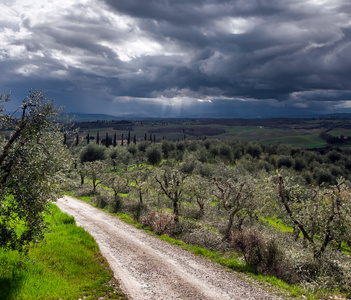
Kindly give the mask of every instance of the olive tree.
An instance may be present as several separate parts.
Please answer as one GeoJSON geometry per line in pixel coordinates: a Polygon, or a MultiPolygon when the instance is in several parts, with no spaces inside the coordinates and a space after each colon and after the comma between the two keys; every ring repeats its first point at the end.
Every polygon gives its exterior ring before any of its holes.
{"type": "Polygon", "coordinates": [[[158,174],[154,177],[160,188],[162,192],[172,203],[173,207],[174,221],[178,223],[179,221],[179,206],[182,199],[183,189],[184,191],[185,185],[184,187],[185,180],[189,175],[181,172],[178,167],[171,168],[167,166],[161,169],[160,172],[162,174],[158,174]]]}
{"type": "Polygon", "coordinates": [[[210,190],[210,183],[208,179],[196,174],[189,176],[186,182],[185,187],[186,192],[189,199],[195,201],[199,207],[199,209],[197,217],[200,218],[205,215],[205,206],[208,201],[209,201],[210,197],[209,198],[210,190]]]}
{"type": "Polygon", "coordinates": [[[300,231],[304,239],[311,247],[315,259],[319,259],[329,244],[333,241],[339,244],[350,241],[351,221],[350,213],[351,209],[350,190],[347,186],[345,180],[340,179],[335,186],[330,186],[329,188],[319,187],[313,187],[299,184],[293,177],[285,177],[278,175],[275,179],[277,187],[277,200],[282,204],[281,208],[285,211],[292,224],[296,229],[296,237],[300,231]]]}
{"type": "Polygon", "coordinates": [[[93,161],[84,163],[83,168],[85,171],[87,175],[92,180],[93,188],[92,193],[96,193],[96,187],[103,182],[103,175],[106,169],[106,164],[102,161],[98,160],[94,161],[93,161]]]}
{"type": "Polygon", "coordinates": [[[62,132],[60,123],[61,109],[56,108],[52,100],[47,99],[42,91],[31,90],[18,109],[21,117],[17,118],[5,112],[4,102],[10,101],[10,96],[0,96],[0,114],[1,130],[12,129],[9,139],[1,137],[0,150],[0,247],[21,250],[27,243],[43,238],[43,232],[45,225],[43,218],[43,213],[48,210],[48,202],[55,201],[60,194],[59,183],[64,180],[63,171],[69,164],[69,155],[63,140],[64,132],[62,132]]]}
{"type": "Polygon", "coordinates": [[[127,174],[129,185],[130,188],[137,192],[137,193],[139,200],[139,204],[143,206],[143,196],[149,187],[150,183],[149,180],[150,182],[151,171],[143,166],[136,166],[134,169],[127,173],[127,174]]]}
{"type": "Polygon", "coordinates": [[[213,193],[218,202],[218,207],[219,209],[223,208],[228,214],[228,221],[223,240],[230,240],[231,232],[235,217],[238,217],[239,221],[238,226],[240,228],[243,222],[246,217],[251,217],[254,215],[254,211],[257,205],[256,196],[256,180],[252,176],[244,174],[244,171],[239,168],[232,169],[227,167],[222,167],[219,173],[212,178],[213,186],[213,193]]]}

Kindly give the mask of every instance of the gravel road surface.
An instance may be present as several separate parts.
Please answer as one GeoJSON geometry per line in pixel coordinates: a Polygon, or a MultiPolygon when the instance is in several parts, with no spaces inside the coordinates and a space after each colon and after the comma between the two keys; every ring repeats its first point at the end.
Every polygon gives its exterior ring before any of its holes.
{"type": "Polygon", "coordinates": [[[219,266],[160,240],[119,220],[119,219],[99,210],[84,202],[71,197],[65,196],[57,201],[57,205],[62,211],[74,217],[78,226],[85,228],[94,238],[98,244],[102,253],[110,264],[116,278],[120,283],[122,289],[129,299],[143,300],[148,299],[190,299],[194,300],[201,299],[280,299],[277,297],[269,294],[258,287],[241,280],[232,273],[225,270],[219,266]]]}

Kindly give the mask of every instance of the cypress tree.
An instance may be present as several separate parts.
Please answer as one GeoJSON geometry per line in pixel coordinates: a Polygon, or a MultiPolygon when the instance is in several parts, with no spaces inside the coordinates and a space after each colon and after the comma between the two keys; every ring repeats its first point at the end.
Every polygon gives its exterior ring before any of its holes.
{"type": "Polygon", "coordinates": [[[136,135],[134,135],[134,144],[136,144],[136,135]]]}
{"type": "Polygon", "coordinates": [[[79,140],[79,136],[77,132],[76,139],[76,146],[78,146],[79,140]]]}
{"type": "Polygon", "coordinates": [[[99,131],[97,131],[96,144],[99,144],[99,138],[100,140],[99,135],[99,131]]]}
{"type": "Polygon", "coordinates": [[[127,145],[130,145],[131,140],[130,131],[128,133],[127,145]]]}
{"type": "Polygon", "coordinates": [[[117,145],[117,137],[115,132],[114,135],[113,146],[116,147],[117,145]]]}
{"type": "Polygon", "coordinates": [[[121,144],[123,147],[124,143],[124,136],[122,132],[121,144]]]}
{"type": "Polygon", "coordinates": [[[87,137],[87,144],[91,143],[90,142],[90,134],[88,132],[87,137]]]}
{"type": "Polygon", "coordinates": [[[107,148],[109,145],[109,139],[108,132],[106,132],[106,137],[105,144],[107,148]]]}
{"type": "Polygon", "coordinates": [[[148,140],[147,139],[147,133],[145,133],[144,136],[144,141],[148,140]]]}

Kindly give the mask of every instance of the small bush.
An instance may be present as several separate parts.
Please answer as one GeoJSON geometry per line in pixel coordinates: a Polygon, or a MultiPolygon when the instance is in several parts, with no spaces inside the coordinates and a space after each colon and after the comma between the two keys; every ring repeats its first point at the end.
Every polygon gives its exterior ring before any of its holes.
{"type": "Polygon", "coordinates": [[[298,281],[310,289],[314,290],[321,289],[327,289],[331,290],[337,288],[343,291],[351,292],[351,270],[350,272],[351,263],[350,258],[348,258],[343,254],[334,250],[330,250],[323,254],[320,259],[314,259],[312,253],[304,250],[302,251],[294,252],[291,256],[292,267],[290,272],[296,274],[298,281]]]}
{"type": "Polygon", "coordinates": [[[208,249],[209,250],[223,250],[228,248],[228,244],[227,243],[222,241],[222,235],[220,235],[220,234],[207,229],[201,228],[196,228],[196,229],[189,231],[191,232],[185,233],[182,237],[182,239],[185,243],[197,246],[208,249]]]}
{"type": "Polygon", "coordinates": [[[120,211],[121,210],[123,206],[123,202],[122,197],[118,195],[116,198],[111,201],[110,202],[109,206],[110,210],[112,213],[116,213],[120,211]]]}
{"type": "Polygon", "coordinates": [[[84,186],[80,186],[75,192],[75,196],[80,197],[93,196],[97,194],[92,193],[92,191],[90,185],[82,185],[84,186]]]}
{"type": "Polygon", "coordinates": [[[98,160],[105,160],[106,158],[106,147],[99,145],[94,144],[90,144],[85,147],[84,147],[80,153],[80,162],[83,163],[88,162],[92,162],[98,160]]]}
{"type": "Polygon", "coordinates": [[[282,155],[284,156],[280,156],[277,162],[277,164],[278,168],[285,167],[290,168],[292,167],[294,163],[293,159],[289,156],[288,156],[282,155]]]}
{"type": "Polygon", "coordinates": [[[151,211],[146,215],[140,218],[140,222],[145,225],[151,228],[156,234],[160,235],[164,234],[167,235],[171,235],[171,234],[174,230],[176,226],[173,215],[171,215],[160,213],[155,211],[151,211]]]}
{"type": "Polygon", "coordinates": [[[105,195],[98,195],[92,198],[93,203],[97,205],[98,207],[103,209],[104,208],[107,206],[110,201],[109,197],[105,195]]]}
{"type": "Polygon", "coordinates": [[[133,218],[139,221],[141,216],[143,215],[143,213],[147,211],[147,207],[146,205],[139,202],[138,203],[130,205],[129,208],[130,211],[132,212],[133,218]]]}
{"type": "Polygon", "coordinates": [[[336,184],[336,182],[335,178],[328,169],[320,168],[314,171],[313,175],[317,183],[320,185],[323,183],[325,183],[328,187],[328,185],[332,185],[336,184]]]}
{"type": "Polygon", "coordinates": [[[231,246],[237,251],[243,255],[246,263],[256,271],[262,273],[276,276],[280,278],[286,278],[286,268],[284,264],[285,261],[284,254],[278,245],[277,241],[273,238],[267,239],[258,231],[254,229],[235,230],[232,234],[231,246]]]}
{"type": "Polygon", "coordinates": [[[146,154],[148,162],[153,165],[159,165],[162,159],[162,154],[161,150],[157,147],[156,146],[152,146],[147,149],[146,154]]]}

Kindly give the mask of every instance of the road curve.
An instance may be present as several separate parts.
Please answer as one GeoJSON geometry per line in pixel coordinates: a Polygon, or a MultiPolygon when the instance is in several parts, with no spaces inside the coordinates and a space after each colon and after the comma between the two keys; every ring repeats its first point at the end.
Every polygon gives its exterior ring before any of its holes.
{"type": "Polygon", "coordinates": [[[233,273],[226,271],[219,266],[160,240],[119,220],[119,219],[99,210],[84,202],[68,196],[65,196],[57,201],[58,207],[64,212],[74,217],[78,226],[85,228],[94,238],[98,244],[102,253],[110,264],[116,278],[120,283],[123,291],[129,299],[145,300],[150,299],[193,299],[222,299],[261,299],[281,299],[269,294],[258,287],[238,279],[233,273]]]}

